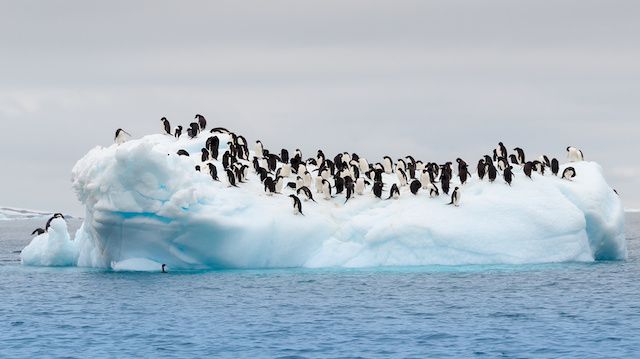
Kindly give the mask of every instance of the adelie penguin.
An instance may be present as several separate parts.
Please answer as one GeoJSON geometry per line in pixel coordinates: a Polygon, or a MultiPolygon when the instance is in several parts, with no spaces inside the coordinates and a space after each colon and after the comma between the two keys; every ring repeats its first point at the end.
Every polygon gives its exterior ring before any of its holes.
{"type": "Polygon", "coordinates": [[[574,168],[572,167],[569,167],[565,168],[562,174],[562,178],[565,179],[570,180],[576,176],[576,173],[574,168]]]}
{"type": "Polygon", "coordinates": [[[457,207],[459,206],[460,200],[460,192],[459,187],[455,187],[454,190],[451,195],[451,199],[450,203],[447,204],[449,205],[453,205],[457,207]]]}
{"type": "Polygon", "coordinates": [[[171,136],[172,134],[171,130],[171,126],[169,122],[166,118],[167,117],[163,117],[159,120],[163,123],[163,128],[166,134],[171,136]]]}
{"type": "Polygon", "coordinates": [[[510,186],[513,179],[513,175],[512,170],[513,167],[509,166],[505,168],[503,172],[503,177],[506,183],[510,186]]]}
{"type": "Polygon", "coordinates": [[[295,215],[300,214],[300,215],[304,215],[302,211],[302,204],[299,198],[295,195],[292,194],[288,196],[292,199],[293,203],[293,210],[295,215]]]}
{"type": "Polygon", "coordinates": [[[239,187],[236,185],[236,181],[235,176],[232,170],[228,169],[225,170],[225,171],[227,175],[227,179],[230,187],[239,187]]]}
{"type": "Polygon", "coordinates": [[[387,200],[392,198],[395,199],[399,199],[400,195],[400,192],[398,187],[397,184],[394,183],[391,188],[390,191],[389,196],[387,199],[387,200]]]}
{"type": "Polygon", "coordinates": [[[494,182],[497,176],[497,170],[495,166],[494,166],[492,162],[491,162],[487,164],[487,175],[489,179],[490,182],[494,182]]]}
{"type": "Polygon", "coordinates": [[[120,145],[126,142],[131,136],[131,135],[122,129],[120,128],[118,128],[115,133],[114,140],[114,142],[118,145],[120,145]]]}
{"type": "Polygon", "coordinates": [[[375,197],[380,198],[381,198],[384,184],[381,182],[376,181],[373,185],[372,191],[375,197]]]}
{"type": "Polygon", "coordinates": [[[346,199],[344,203],[345,204],[352,198],[355,191],[355,185],[353,181],[350,181],[345,183],[346,197],[346,199]]]}
{"type": "Polygon", "coordinates": [[[186,150],[182,149],[181,149],[177,151],[177,155],[181,156],[185,156],[189,157],[190,155],[186,150]]]}
{"type": "Polygon", "coordinates": [[[205,117],[199,114],[196,114],[194,118],[197,119],[199,128],[200,132],[201,131],[205,130],[207,123],[205,117]]]}
{"type": "Polygon", "coordinates": [[[524,174],[531,179],[531,176],[533,171],[534,163],[529,161],[524,164],[523,169],[524,174]]]}
{"type": "Polygon", "coordinates": [[[422,189],[422,182],[418,180],[413,180],[410,185],[410,190],[413,195],[417,195],[417,194],[421,187],[422,189]]]}
{"type": "Polygon", "coordinates": [[[202,148],[201,151],[201,161],[203,162],[207,162],[209,159],[209,152],[206,148],[202,148]]]}
{"type": "Polygon", "coordinates": [[[328,200],[332,198],[332,187],[330,183],[325,179],[323,179],[322,182],[324,199],[327,200],[328,200]]]}
{"type": "Polygon", "coordinates": [[[264,190],[268,196],[273,195],[276,191],[275,183],[271,177],[267,177],[264,181],[263,183],[264,185],[264,190]]]}
{"type": "Polygon", "coordinates": [[[45,230],[41,228],[38,228],[34,230],[31,234],[31,235],[35,235],[38,236],[45,233],[45,230]]]}
{"type": "Polygon", "coordinates": [[[385,173],[390,174],[393,172],[393,162],[392,160],[389,156],[385,156],[384,159],[383,164],[383,168],[385,173]]]}
{"type": "Polygon", "coordinates": [[[175,130],[175,135],[174,133],[175,138],[179,138],[182,134],[183,127],[181,126],[177,126],[175,130]]]}
{"type": "Polygon", "coordinates": [[[582,151],[574,147],[570,146],[568,146],[566,150],[567,150],[568,161],[572,162],[583,161],[584,157],[582,151]]]}
{"type": "Polygon", "coordinates": [[[515,150],[517,154],[516,159],[517,159],[517,163],[515,164],[524,164],[525,162],[525,155],[524,150],[518,147],[517,147],[513,149],[515,150]]]}
{"type": "Polygon", "coordinates": [[[484,159],[480,159],[477,166],[477,173],[480,180],[483,180],[486,173],[486,166],[485,161],[484,159]]]}
{"type": "Polygon", "coordinates": [[[217,173],[217,169],[215,165],[211,163],[208,163],[209,172],[211,176],[214,181],[219,181],[219,179],[217,173]]]}
{"type": "Polygon", "coordinates": [[[317,203],[314,199],[311,191],[308,187],[304,186],[303,186],[296,190],[296,193],[300,196],[301,194],[305,196],[304,197],[305,201],[310,200],[317,203]]]}
{"type": "Polygon", "coordinates": [[[553,174],[557,176],[559,171],[559,163],[557,159],[555,158],[554,157],[551,161],[551,169],[553,174]]]}
{"type": "Polygon", "coordinates": [[[59,218],[64,219],[64,216],[60,213],[55,213],[51,218],[50,217],[46,223],[45,230],[46,231],[48,231],[49,227],[50,229],[51,222],[55,219],[59,218]]]}

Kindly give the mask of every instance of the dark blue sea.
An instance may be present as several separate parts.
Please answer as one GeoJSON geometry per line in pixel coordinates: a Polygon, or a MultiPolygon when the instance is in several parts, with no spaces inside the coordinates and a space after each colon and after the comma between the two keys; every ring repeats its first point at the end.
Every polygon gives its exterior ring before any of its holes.
{"type": "MultiPolygon", "coordinates": [[[[24,220],[0,221],[0,358],[441,358],[445,357],[566,358],[640,358],[640,214],[628,214],[626,227],[629,250],[628,261],[545,265],[436,267],[348,270],[305,270],[217,271],[169,273],[129,273],[73,268],[37,268],[20,266],[18,253],[30,240],[29,233],[42,221],[24,220]]],[[[79,224],[77,220],[69,224],[75,229],[79,224]]]]}

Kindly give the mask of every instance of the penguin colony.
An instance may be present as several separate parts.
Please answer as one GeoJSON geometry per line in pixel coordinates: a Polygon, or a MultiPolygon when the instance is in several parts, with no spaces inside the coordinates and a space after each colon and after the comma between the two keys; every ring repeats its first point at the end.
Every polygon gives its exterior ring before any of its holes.
{"type": "MultiPolygon", "coordinates": [[[[207,119],[198,113],[183,133],[183,126],[177,126],[174,130],[166,117],[161,118],[163,134],[177,138],[187,135],[190,140],[207,136],[205,146],[198,155],[202,163],[194,169],[200,172],[207,172],[213,181],[224,181],[231,187],[239,188],[248,180],[249,171],[253,171],[268,196],[285,194],[290,197],[294,215],[304,215],[302,203],[310,201],[316,203],[316,198],[327,200],[338,197],[344,198],[343,205],[360,196],[369,194],[382,200],[398,199],[403,193],[418,196],[422,190],[428,199],[444,195],[451,197],[448,205],[459,206],[464,186],[470,177],[476,176],[482,181],[494,182],[499,178],[510,187],[516,179],[513,170],[514,166],[520,166],[528,180],[533,180],[532,172],[545,176],[545,171],[570,181],[577,175],[574,167],[567,167],[559,175],[559,162],[556,158],[550,159],[544,155],[533,161],[527,160],[524,149],[517,147],[510,153],[501,141],[491,154],[479,158],[473,175],[467,162],[460,158],[443,164],[418,160],[410,155],[395,161],[387,155],[380,162],[372,163],[355,153],[339,153],[333,157],[328,157],[319,149],[314,157],[305,158],[298,148],[291,155],[288,150],[273,151],[264,146],[260,140],[255,141],[252,154],[249,150],[249,143],[246,138],[222,127],[207,129],[207,119]],[[229,139],[226,150],[220,153],[220,134],[229,139]],[[386,177],[395,175],[398,181],[390,186],[384,183],[383,173],[386,177]]],[[[585,160],[582,151],[570,146],[566,148],[568,160],[573,162],[585,160]]],[[[118,128],[113,141],[119,145],[127,141],[130,136],[126,131],[118,128]]],[[[179,149],[176,154],[180,156],[192,156],[185,149],[179,149]]]]}

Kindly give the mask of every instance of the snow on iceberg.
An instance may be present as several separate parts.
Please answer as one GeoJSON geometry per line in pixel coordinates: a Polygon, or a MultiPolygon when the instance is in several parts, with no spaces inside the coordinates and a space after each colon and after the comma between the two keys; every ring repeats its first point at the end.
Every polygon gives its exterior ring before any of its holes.
{"type": "MultiPolygon", "coordinates": [[[[601,167],[597,163],[583,161],[571,163],[578,175],[571,181],[550,174],[542,175],[534,172],[532,179],[525,177],[520,166],[514,166],[515,179],[510,187],[499,178],[493,183],[479,180],[475,175],[462,187],[461,207],[447,206],[449,196],[430,198],[424,190],[414,196],[403,186],[399,200],[379,200],[368,191],[345,204],[343,194],[329,200],[316,198],[317,202],[303,202],[304,216],[294,215],[287,187],[282,194],[267,196],[259,179],[253,172],[239,188],[228,187],[221,163],[213,160],[222,182],[213,182],[200,158],[200,151],[209,135],[203,132],[197,139],[179,138],[163,135],[151,135],[119,145],[94,148],[75,165],[72,175],[73,185],[79,199],[86,207],[85,224],[78,230],[74,243],[77,256],[61,253],[65,260],[58,262],[83,266],[131,270],[149,270],[163,262],[173,269],[311,267],[367,267],[384,266],[536,263],[625,259],[627,250],[624,234],[624,211],[620,200],[604,179],[601,167]],[[176,155],[180,148],[192,153],[191,157],[176,155]],[[194,171],[195,165],[202,165],[203,172],[194,171]]],[[[385,193],[398,177],[384,174],[385,193]]],[[[227,134],[217,134],[221,142],[220,154],[226,150],[227,134]]],[[[52,261],[24,260],[24,264],[46,264],[52,261]]],[[[49,252],[48,246],[38,245],[36,250],[49,252]]]]}
{"type": "Polygon", "coordinates": [[[61,218],[54,218],[48,231],[33,238],[29,245],[21,251],[21,261],[24,265],[43,266],[73,266],[77,264],[78,254],[77,244],[70,238],[65,220],[61,218]]]}

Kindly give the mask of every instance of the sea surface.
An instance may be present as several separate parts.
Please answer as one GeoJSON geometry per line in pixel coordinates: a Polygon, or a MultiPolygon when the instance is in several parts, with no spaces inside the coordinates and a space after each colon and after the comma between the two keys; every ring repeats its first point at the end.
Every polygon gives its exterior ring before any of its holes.
{"type": "MultiPolygon", "coordinates": [[[[0,358],[375,358],[503,357],[508,358],[640,358],[640,214],[627,214],[626,228],[629,251],[628,261],[542,265],[425,267],[348,270],[344,269],[318,270],[296,269],[277,270],[177,272],[168,274],[115,272],[89,269],[22,267],[19,261],[19,251],[29,242],[31,230],[43,224],[41,220],[0,221],[0,358]]],[[[81,222],[72,219],[70,229],[76,229],[81,222]]]]}

